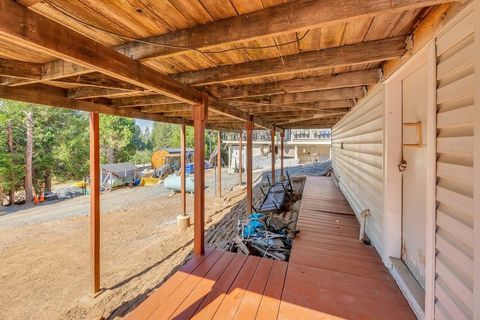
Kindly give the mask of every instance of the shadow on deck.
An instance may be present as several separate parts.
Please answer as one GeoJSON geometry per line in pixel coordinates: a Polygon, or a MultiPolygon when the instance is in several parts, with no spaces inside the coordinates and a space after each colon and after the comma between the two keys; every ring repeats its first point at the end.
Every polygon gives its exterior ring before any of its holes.
{"type": "Polygon", "coordinates": [[[374,248],[358,242],[359,225],[346,199],[329,177],[307,177],[297,227],[301,231],[294,241],[291,257],[288,263],[216,250],[208,250],[204,256],[193,258],[126,317],[128,319],[319,319],[416,319],[394,281],[382,263],[374,248]]]}

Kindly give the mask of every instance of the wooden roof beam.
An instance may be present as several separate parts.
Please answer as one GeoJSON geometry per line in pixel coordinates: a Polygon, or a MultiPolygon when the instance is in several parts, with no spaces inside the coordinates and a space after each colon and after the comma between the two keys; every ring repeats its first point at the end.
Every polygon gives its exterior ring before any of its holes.
{"type": "Polygon", "coordinates": [[[124,107],[149,106],[150,105],[161,105],[165,104],[165,105],[178,103],[179,102],[175,99],[157,94],[157,95],[138,96],[121,98],[111,99],[111,105],[117,107],[123,108],[124,107]]]}
{"type": "Polygon", "coordinates": [[[228,101],[233,104],[247,103],[251,104],[268,105],[279,105],[325,101],[352,99],[358,99],[364,96],[365,92],[364,87],[347,88],[326,90],[305,92],[284,94],[285,95],[278,95],[258,97],[248,98],[244,98],[228,101]]]}
{"type": "Polygon", "coordinates": [[[80,87],[68,89],[67,93],[67,97],[75,99],[89,99],[103,97],[111,97],[119,96],[138,91],[135,91],[123,89],[118,89],[91,87],[80,87]]]}
{"type": "MultiPolygon", "coordinates": [[[[96,71],[120,80],[190,104],[202,103],[203,99],[202,92],[177,81],[96,41],[70,29],[50,19],[24,7],[10,0],[0,0],[0,39],[8,39],[13,42],[29,46],[34,49],[71,62],[96,71]]],[[[209,107],[229,116],[245,120],[250,119],[250,115],[241,111],[222,102],[218,103],[215,99],[209,99],[209,107]]],[[[272,125],[258,119],[258,124],[269,129],[272,125]]]]}
{"type": "Polygon", "coordinates": [[[90,69],[86,68],[73,63],[69,61],[61,60],[56,60],[51,62],[46,63],[41,66],[41,73],[39,78],[23,79],[12,79],[7,85],[14,86],[18,86],[36,83],[53,80],[82,75],[95,72],[90,69]]]}
{"type": "Polygon", "coordinates": [[[350,0],[298,0],[292,2],[213,22],[178,31],[144,39],[144,41],[156,43],[157,45],[143,42],[133,42],[116,47],[119,51],[137,60],[146,60],[161,57],[168,57],[182,54],[195,50],[210,49],[220,45],[231,44],[306,30],[318,28],[322,26],[345,22],[360,18],[372,17],[384,13],[394,13],[410,10],[453,1],[451,0],[382,0],[378,1],[350,0]]]}
{"type": "Polygon", "coordinates": [[[303,117],[289,120],[278,124],[281,126],[292,124],[305,122],[307,121],[311,121],[319,119],[329,118],[334,117],[342,116],[346,113],[316,113],[318,114],[307,115],[303,117]]]}
{"type": "Polygon", "coordinates": [[[172,104],[168,105],[157,105],[140,107],[141,112],[150,113],[159,113],[179,111],[190,111],[191,113],[192,107],[193,106],[186,104],[172,104]]]}
{"type": "Polygon", "coordinates": [[[42,64],[26,62],[16,60],[12,60],[0,58],[0,76],[3,76],[16,78],[39,79],[41,78],[42,64]]]}
{"type": "Polygon", "coordinates": [[[274,105],[247,105],[240,107],[242,110],[246,110],[250,113],[265,112],[275,112],[284,108],[287,108],[293,110],[322,110],[344,108],[350,108],[354,106],[354,101],[350,99],[348,100],[321,101],[310,103],[304,103],[281,105],[282,106],[274,105]]]}
{"type": "Polygon", "coordinates": [[[275,76],[339,67],[383,61],[401,57],[407,51],[405,35],[391,38],[366,42],[320,50],[310,51],[276,58],[260,60],[199,70],[180,73],[173,75],[174,78],[186,84],[193,85],[205,85],[226,82],[243,80],[275,76]]]}
{"type": "Polygon", "coordinates": [[[321,90],[341,88],[376,84],[379,80],[379,73],[380,69],[365,70],[341,73],[332,75],[326,75],[273,82],[271,83],[254,84],[250,85],[220,87],[219,85],[210,86],[206,88],[212,95],[218,98],[239,98],[257,96],[271,95],[321,90]]]}

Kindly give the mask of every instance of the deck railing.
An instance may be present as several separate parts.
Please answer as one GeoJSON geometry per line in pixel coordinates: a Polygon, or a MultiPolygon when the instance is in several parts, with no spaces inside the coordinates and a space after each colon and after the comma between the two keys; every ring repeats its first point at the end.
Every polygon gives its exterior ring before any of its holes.
{"type": "MultiPolygon", "coordinates": [[[[320,141],[330,140],[331,136],[331,129],[294,129],[290,130],[285,130],[285,142],[292,141],[320,141]]],[[[253,133],[253,141],[268,142],[271,140],[271,133],[267,130],[255,130],[253,133]]],[[[222,141],[239,141],[239,133],[222,133],[222,141]]],[[[279,142],[280,136],[277,131],[276,138],[279,142]]],[[[246,134],[243,134],[243,140],[246,141],[246,134]]]]}

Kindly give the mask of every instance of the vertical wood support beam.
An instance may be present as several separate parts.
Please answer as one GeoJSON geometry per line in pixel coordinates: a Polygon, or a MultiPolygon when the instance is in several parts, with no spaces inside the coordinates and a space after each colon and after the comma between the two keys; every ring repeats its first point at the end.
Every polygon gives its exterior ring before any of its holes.
{"type": "Polygon", "coordinates": [[[207,95],[203,94],[202,103],[193,106],[194,136],[194,207],[194,253],[197,255],[204,255],[205,203],[205,146],[204,142],[205,136],[205,127],[208,115],[208,106],[207,95]]]}
{"type": "Polygon", "coordinates": [[[239,144],[239,154],[238,152],[239,158],[239,167],[238,165],[239,173],[239,185],[241,186],[243,182],[243,142],[243,130],[240,131],[239,144]]]}
{"type": "Polygon", "coordinates": [[[182,211],[182,215],[186,217],[186,191],[185,187],[186,183],[186,126],[181,124],[180,128],[181,152],[181,169],[180,167],[181,173],[181,193],[182,211]]]}
{"type": "Polygon", "coordinates": [[[94,295],[100,292],[100,153],[99,130],[99,114],[91,112],[90,115],[90,186],[91,190],[90,197],[90,226],[91,246],[92,290],[94,295]]]}
{"type": "Polygon", "coordinates": [[[252,188],[253,186],[253,166],[252,159],[253,155],[252,153],[253,149],[252,147],[253,129],[254,125],[253,119],[245,122],[246,136],[247,143],[246,150],[246,186],[247,184],[246,193],[246,210],[247,214],[252,214],[253,196],[252,188]]]}
{"type": "Polygon", "coordinates": [[[284,180],[285,177],[284,172],[284,140],[285,132],[283,129],[280,133],[280,137],[281,139],[280,144],[281,142],[280,147],[281,151],[279,152],[281,153],[280,158],[280,179],[283,180],[284,180]]]}
{"type": "Polygon", "coordinates": [[[222,141],[221,136],[221,131],[218,131],[217,136],[217,151],[218,149],[217,156],[217,197],[222,197],[222,176],[221,178],[222,172],[222,165],[221,146],[222,141]]]}
{"type": "Polygon", "coordinates": [[[275,142],[275,137],[276,133],[275,129],[271,129],[270,131],[271,135],[271,183],[274,184],[275,184],[275,142]]]}

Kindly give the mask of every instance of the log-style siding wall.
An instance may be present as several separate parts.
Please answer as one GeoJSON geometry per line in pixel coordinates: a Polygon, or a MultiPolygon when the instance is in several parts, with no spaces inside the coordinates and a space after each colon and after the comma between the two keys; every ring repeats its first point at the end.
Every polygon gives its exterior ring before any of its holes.
{"type": "Polygon", "coordinates": [[[369,94],[367,98],[359,103],[355,108],[332,128],[332,161],[336,177],[342,190],[347,198],[359,219],[362,210],[369,209],[371,214],[367,219],[366,232],[379,253],[383,252],[382,234],[383,198],[383,158],[384,96],[383,86],[378,88],[369,94]]]}
{"type": "Polygon", "coordinates": [[[445,30],[436,38],[437,66],[437,183],[436,191],[437,207],[436,223],[437,227],[435,243],[437,251],[435,262],[436,277],[435,284],[435,319],[474,319],[474,273],[480,270],[474,271],[474,219],[479,219],[478,212],[474,212],[474,109],[479,107],[477,102],[475,107],[475,72],[474,68],[475,56],[480,53],[475,51],[475,42],[474,33],[475,19],[479,19],[478,13],[474,13],[472,9],[445,30]]]}

